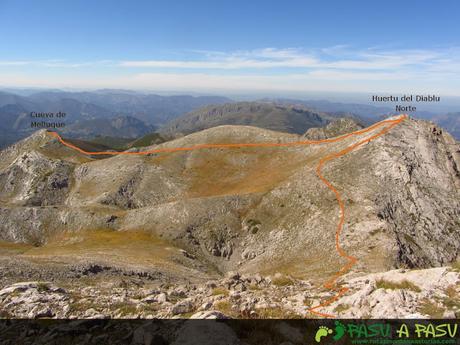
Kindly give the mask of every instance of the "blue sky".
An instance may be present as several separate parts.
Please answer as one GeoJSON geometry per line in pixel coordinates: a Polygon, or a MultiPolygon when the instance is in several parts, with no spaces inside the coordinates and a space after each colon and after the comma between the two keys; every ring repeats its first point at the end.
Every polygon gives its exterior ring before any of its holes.
{"type": "Polygon", "coordinates": [[[460,1],[454,1],[327,1],[216,1],[108,1],[104,0],[82,1],[40,1],[0,0],[0,86],[87,88],[121,88],[210,92],[309,91],[358,92],[424,92],[460,96],[460,1]]]}

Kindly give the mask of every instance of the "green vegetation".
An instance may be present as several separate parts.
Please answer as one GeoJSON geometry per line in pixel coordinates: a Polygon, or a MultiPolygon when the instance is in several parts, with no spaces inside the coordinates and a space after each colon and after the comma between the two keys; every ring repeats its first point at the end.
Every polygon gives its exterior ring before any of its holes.
{"type": "Polygon", "coordinates": [[[136,304],[130,303],[120,303],[112,305],[111,304],[111,309],[115,310],[122,316],[128,316],[139,313],[138,312],[138,310],[136,304]]]}
{"type": "Polygon", "coordinates": [[[97,229],[78,232],[80,233],[65,232],[57,235],[51,239],[44,245],[38,247],[30,248],[25,254],[36,258],[56,255],[61,256],[61,255],[77,257],[80,256],[84,257],[89,256],[110,258],[116,262],[120,261],[151,265],[153,264],[166,265],[169,259],[174,252],[170,250],[171,244],[148,232],[135,230],[125,231],[115,231],[108,229],[97,229]]]}
{"type": "Polygon", "coordinates": [[[329,120],[329,116],[323,113],[308,109],[301,106],[283,105],[264,102],[238,102],[215,105],[210,105],[191,112],[171,122],[164,130],[170,133],[178,133],[189,134],[201,130],[223,125],[244,125],[257,127],[276,131],[300,134],[305,133],[309,128],[324,126],[329,120]]]}
{"type": "Polygon", "coordinates": [[[309,307],[311,307],[313,302],[311,298],[309,298],[305,297],[303,301],[304,306],[309,307]]]}
{"type": "Polygon", "coordinates": [[[460,272],[460,260],[457,261],[453,263],[452,264],[452,269],[457,272],[460,272]]]}
{"type": "Polygon", "coordinates": [[[444,313],[445,309],[434,302],[431,301],[427,299],[423,300],[419,307],[419,312],[422,314],[428,315],[432,318],[442,318],[442,317],[444,313]]]}
{"type": "Polygon", "coordinates": [[[442,301],[444,306],[445,306],[449,309],[460,309],[460,299],[458,296],[454,298],[448,297],[443,299],[442,301]]]}
{"type": "Polygon", "coordinates": [[[232,304],[227,300],[223,300],[215,303],[215,306],[216,310],[217,310],[228,316],[233,316],[234,313],[232,309],[232,304]]]}
{"type": "Polygon", "coordinates": [[[47,171],[42,175],[42,178],[41,178],[44,183],[48,178],[48,177],[52,175],[54,171],[51,169],[47,171]]]}
{"type": "Polygon", "coordinates": [[[38,282],[37,285],[37,289],[39,292],[43,292],[48,291],[49,287],[47,283],[42,282],[38,282]]]}
{"type": "Polygon", "coordinates": [[[445,290],[445,294],[448,296],[442,299],[443,305],[450,309],[460,309],[460,297],[459,293],[458,293],[455,285],[449,285],[445,290]]]}
{"type": "Polygon", "coordinates": [[[30,244],[18,243],[7,242],[5,241],[0,241],[0,255],[5,255],[9,256],[22,254],[26,252],[34,246],[30,244]]]}
{"type": "Polygon", "coordinates": [[[404,237],[407,242],[412,244],[418,247],[420,247],[416,241],[415,241],[413,237],[407,234],[403,234],[404,237]]]}
{"type": "Polygon", "coordinates": [[[90,142],[101,145],[117,150],[124,150],[129,146],[127,145],[135,140],[135,139],[126,138],[122,138],[105,136],[98,136],[90,140],[92,141],[90,142]]]}
{"type": "Polygon", "coordinates": [[[114,150],[114,149],[108,146],[101,144],[96,143],[88,140],[81,140],[77,139],[63,138],[66,142],[78,147],[81,149],[85,151],[92,152],[97,152],[114,150]]]}
{"type": "MultiPolygon", "coordinates": [[[[256,317],[264,319],[296,319],[303,317],[291,310],[280,308],[282,307],[276,307],[272,308],[264,308],[256,309],[256,317]]],[[[245,315],[238,312],[232,309],[232,305],[230,301],[226,300],[222,300],[215,303],[215,309],[218,310],[228,316],[238,318],[246,318],[250,315],[245,315]]]]}
{"type": "Polygon", "coordinates": [[[261,223],[259,220],[254,219],[250,219],[247,221],[248,227],[249,225],[249,230],[252,234],[256,234],[259,231],[261,223]]]}
{"type": "Polygon", "coordinates": [[[303,317],[291,310],[280,308],[282,307],[277,307],[275,308],[266,308],[258,309],[256,310],[258,318],[267,319],[298,319],[303,317]]]}
{"type": "Polygon", "coordinates": [[[184,313],[180,315],[180,318],[183,319],[188,319],[194,314],[195,314],[196,311],[192,311],[190,312],[184,313]]]}
{"type": "Polygon", "coordinates": [[[70,303],[70,311],[73,313],[84,313],[89,309],[93,309],[97,310],[97,306],[90,301],[86,300],[82,301],[78,299],[74,302],[70,303]]]}
{"type": "Polygon", "coordinates": [[[338,305],[334,308],[334,311],[339,314],[349,309],[350,307],[350,305],[346,304],[340,304],[338,305]]]}
{"type": "MultiPolygon", "coordinates": [[[[92,152],[105,151],[123,151],[132,148],[136,148],[148,146],[162,143],[169,140],[163,136],[158,133],[154,132],[137,139],[133,138],[125,138],[106,136],[97,136],[89,140],[85,140],[71,139],[65,138],[64,140],[86,151],[92,152]]],[[[104,158],[102,155],[96,158],[104,158]]]]}
{"type": "Polygon", "coordinates": [[[383,232],[383,229],[379,228],[375,229],[374,229],[369,232],[370,235],[373,236],[374,236],[380,233],[381,232],[383,232]]]}
{"type": "Polygon", "coordinates": [[[458,294],[455,285],[449,285],[445,290],[446,295],[451,298],[455,298],[458,294]]]}
{"type": "Polygon", "coordinates": [[[286,276],[278,276],[274,278],[273,277],[272,283],[273,285],[278,286],[286,286],[291,285],[293,284],[293,280],[290,277],[286,276]]]}
{"type": "Polygon", "coordinates": [[[169,140],[158,133],[154,132],[146,135],[132,142],[129,146],[130,147],[134,148],[150,146],[150,145],[154,145],[162,143],[169,140]]]}
{"type": "Polygon", "coordinates": [[[212,294],[213,296],[220,295],[228,296],[229,295],[229,291],[226,289],[221,287],[217,287],[212,290],[212,294]]]}
{"type": "Polygon", "coordinates": [[[404,280],[400,282],[394,282],[382,279],[380,279],[376,281],[376,286],[378,290],[380,288],[384,289],[388,289],[393,290],[403,289],[410,290],[416,292],[421,292],[421,290],[418,286],[411,282],[407,280],[404,280]]]}

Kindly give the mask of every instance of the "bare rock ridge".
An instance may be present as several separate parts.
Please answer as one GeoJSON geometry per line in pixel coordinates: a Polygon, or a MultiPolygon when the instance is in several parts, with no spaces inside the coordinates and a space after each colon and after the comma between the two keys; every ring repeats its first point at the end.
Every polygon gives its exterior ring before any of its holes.
{"type": "MultiPolygon", "coordinates": [[[[13,253],[16,264],[27,280],[49,280],[55,282],[65,278],[77,283],[82,273],[75,273],[73,266],[97,265],[108,268],[94,273],[94,277],[128,277],[133,284],[141,284],[138,280],[186,285],[184,296],[196,296],[175,307],[178,300],[172,291],[169,304],[160,301],[152,315],[170,316],[183,310],[194,311],[222,286],[228,290],[221,299],[213,298],[211,304],[225,311],[224,303],[239,299],[228,293],[247,291],[253,280],[262,282],[244,297],[259,299],[259,290],[272,289],[273,296],[297,295],[300,291],[315,290],[344,264],[335,250],[335,232],[338,219],[338,206],[334,195],[316,176],[316,167],[322,157],[338,152],[379,132],[379,127],[368,132],[354,135],[333,143],[282,147],[212,148],[178,152],[143,155],[119,155],[102,159],[95,159],[66,147],[43,130],[0,152],[0,253],[13,253]],[[247,278],[220,282],[213,288],[204,289],[201,284],[210,279],[218,280],[235,270],[247,278]],[[54,267],[50,270],[48,260],[51,256],[54,267]],[[269,280],[253,278],[259,274],[269,280]]],[[[397,268],[427,268],[450,265],[457,260],[460,248],[460,161],[459,145],[450,135],[432,123],[413,119],[407,119],[384,135],[339,158],[329,161],[321,172],[340,192],[346,208],[346,221],[340,241],[344,250],[360,260],[345,281],[357,279],[360,286],[364,284],[360,277],[397,268]]],[[[247,126],[218,126],[144,149],[183,147],[209,143],[285,143],[305,140],[303,136],[247,126]]],[[[308,130],[306,138],[328,138],[360,127],[353,122],[341,120],[319,130],[308,130]]],[[[259,317],[268,306],[253,301],[246,306],[236,301],[238,313],[228,310],[224,314],[243,316],[257,309],[259,317]]],[[[17,282],[15,272],[7,270],[9,259],[0,257],[3,270],[2,286],[17,282]]],[[[52,287],[58,306],[68,304],[68,296],[52,287]]],[[[353,290],[346,302],[360,301],[360,292],[353,290]]],[[[304,296],[298,295],[300,305],[290,308],[300,314],[304,296]]],[[[379,293],[371,297],[377,301],[390,299],[379,293]]],[[[404,313],[418,312],[415,307],[404,307],[404,313]]],[[[349,316],[360,316],[356,308],[350,308],[349,316]]],[[[414,302],[432,295],[413,295],[414,302]]],[[[455,284],[455,275],[449,274],[449,284],[455,284]]],[[[39,305],[35,311],[48,315],[39,305]]],[[[22,316],[32,312],[24,309],[22,316]]],[[[36,283],[30,289],[38,290],[36,283]]],[[[319,301],[309,297],[313,304],[319,301]]]]}
{"type": "Polygon", "coordinates": [[[312,140],[320,140],[339,136],[348,133],[356,131],[360,129],[364,128],[361,124],[350,118],[340,118],[332,121],[324,127],[316,128],[312,128],[308,129],[304,136],[306,138],[312,140]]]}
{"type": "MultiPolygon", "coordinates": [[[[99,268],[102,272],[94,269],[89,273],[80,270],[86,279],[104,279],[104,284],[79,287],[78,278],[65,288],[48,281],[32,281],[10,284],[0,290],[0,314],[4,317],[31,318],[164,318],[219,319],[240,317],[249,318],[300,318],[311,315],[305,314],[307,306],[316,305],[322,299],[330,297],[324,291],[318,291],[309,281],[292,279],[279,274],[269,277],[258,275],[242,275],[232,272],[220,279],[211,280],[201,285],[190,284],[158,285],[153,287],[146,284],[127,284],[125,272],[119,271],[113,273],[123,276],[122,280],[118,282],[106,274],[110,267],[99,268]]],[[[460,312],[459,293],[459,272],[450,268],[442,267],[411,271],[403,269],[361,276],[349,280],[343,285],[350,289],[346,296],[324,308],[324,312],[344,318],[459,318],[460,312]]]]}
{"type": "Polygon", "coordinates": [[[395,140],[395,133],[391,133],[384,138],[387,142],[391,140],[390,149],[383,153],[378,164],[384,184],[393,184],[394,188],[379,193],[375,200],[379,208],[378,217],[386,222],[396,238],[398,246],[398,261],[410,267],[417,267],[436,266],[448,263],[455,259],[459,255],[460,225],[459,171],[460,163],[459,146],[451,136],[441,129],[425,122],[415,122],[416,132],[410,132],[406,126],[401,128],[403,140],[399,141],[395,140]],[[397,155],[397,162],[392,159],[390,155],[397,155]],[[444,242],[446,235],[451,241],[444,242]],[[437,246],[440,241],[443,245],[437,246]],[[424,132],[428,135],[420,135],[424,132]]]}
{"type": "MultiPolygon", "coordinates": [[[[46,243],[49,235],[66,229],[74,231],[100,227],[128,230],[134,225],[140,229],[169,237],[196,254],[221,256],[232,262],[222,266],[234,266],[240,261],[261,255],[260,260],[281,250],[278,240],[263,239],[260,233],[281,238],[290,233],[288,242],[297,239],[304,246],[315,222],[314,212],[334,214],[335,204],[311,171],[316,165],[304,163],[309,160],[315,161],[319,146],[281,149],[275,148],[242,149],[235,152],[228,150],[206,150],[151,156],[117,156],[101,160],[94,160],[63,146],[44,132],[39,132],[1,153],[2,166],[0,174],[1,192],[1,238],[10,241],[27,241],[26,233],[33,233],[40,243],[46,243]],[[105,223],[107,214],[122,212],[113,223],[105,223]],[[189,233],[200,243],[201,249],[186,239],[189,233]]],[[[423,121],[409,120],[362,149],[326,166],[326,175],[353,201],[349,208],[349,233],[359,231],[361,236],[370,236],[370,232],[379,232],[398,254],[390,265],[406,264],[412,267],[444,264],[455,259],[460,245],[459,224],[459,167],[458,146],[450,136],[432,124],[423,121]],[[373,219],[376,224],[362,224],[358,216],[361,212],[361,218],[373,219]]],[[[169,147],[187,146],[191,143],[246,141],[295,140],[292,136],[249,127],[217,127],[163,144],[169,147]]],[[[346,120],[339,123],[330,123],[316,138],[341,133],[340,128],[359,128],[346,120]]],[[[350,144],[350,140],[326,146],[328,151],[350,144]]],[[[319,216],[317,226],[328,229],[319,216]]]]}

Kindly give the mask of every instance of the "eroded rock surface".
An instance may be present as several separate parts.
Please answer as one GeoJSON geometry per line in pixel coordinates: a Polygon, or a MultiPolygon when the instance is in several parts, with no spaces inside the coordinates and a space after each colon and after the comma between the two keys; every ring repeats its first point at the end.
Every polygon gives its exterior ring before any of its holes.
{"type": "MultiPolygon", "coordinates": [[[[380,137],[380,127],[325,144],[265,147],[207,148],[178,152],[96,158],[81,154],[64,146],[46,132],[41,131],[0,153],[0,229],[1,289],[22,281],[42,281],[62,287],[66,292],[49,292],[32,287],[27,289],[32,299],[49,293],[58,310],[22,309],[23,298],[6,294],[7,313],[21,317],[59,316],[67,303],[71,308],[65,317],[118,317],[127,316],[177,317],[218,312],[231,317],[270,317],[287,312],[302,316],[308,307],[331,295],[320,286],[344,264],[336,251],[335,236],[340,215],[336,195],[316,176],[320,159],[358,145],[356,149],[324,164],[320,173],[339,191],[344,204],[346,218],[339,242],[343,250],[359,259],[350,276],[340,283],[359,286],[358,291],[351,290],[342,306],[332,306],[352,317],[425,315],[418,306],[456,313],[456,304],[444,299],[442,293],[456,295],[454,273],[444,268],[458,261],[460,245],[460,160],[458,143],[446,132],[429,122],[407,119],[380,137]],[[380,289],[373,274],[398,269],[429,269],[433,267],[447,273],[438,277],[449,291],[440,293],[440,287],[420,286],[421,292],[408,289],[380,289]],[[89,277],[109,277],[110,294],[98,279],[84,292],[70,287],[89,277]],[[91,263],[87,271],[73,268],[83,261],[91,263]],[[396,309],[374,307],[397,300],[396,309]],[[143,290],[145,285],[155,285],[156,292],[149,294],[143,290]],[[106,304],[114,300],[124,304],[114,309],[106,304]],[[231,271],[241,272],[231,278],[222,278],[231,271]],[[71,305],[83,301],[78,312],[71,305]],[[124,283],[115,277],[126,277],[124,283]]],[[[302,136],[275,132],[247,126],[219,126],[145,149],[168,149],[206,144],[237,143],[290,143],[306,140],[302,136]]],[[[329,137],[350,129],[354,124],[344,121],[325,128],[317,137],[329,137]]]]}

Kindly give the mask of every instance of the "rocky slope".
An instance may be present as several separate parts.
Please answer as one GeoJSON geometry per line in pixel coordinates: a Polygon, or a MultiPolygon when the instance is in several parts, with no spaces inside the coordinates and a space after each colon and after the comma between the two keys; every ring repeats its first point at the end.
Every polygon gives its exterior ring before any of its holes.
{"type": "Polygon", "coordinates": [[[85,139],[93,138],[97,136],[101,136],[121,138],[137,138],[145,135],[155,130],[153,127],[136,118],[128,116],[118,116],[120,117],[108,118],[103,118],[78,121],[64,128],[63,133],[65,136],[69,137],[85,139]]]}
{"type": "Polygon", "coordinates": [[[435,115],[423,114],[423,119],[429,119],[438,124],[443,128],[447,129],[452,136],[458,140],[460,140],[460,112],[451,112],[446,114],[439,114],[435,115]]]}
{"type": "Polygon", "coordinates": [[[350,118],[339,118],[341,119],[334,120],[327,124],[326,126],[317,128],[312,128],[308,129],[304,135],[305,138],[311,140],[319,140],[336,137],[344,134],[352,132],[357,131],[363,128],[361,124],[354,120],[350,118]]]}
{"type": "MultiPolygon", "coordinates": [[[[166,286],[196,286],[186,291],[185,296],[196,298],[186,313],[198,311],[210,289],[200,290],[210,278],[219,283],[226,272],[237,271],[249,278],[259,274],[275,284],[250,288],[251,282],[245,283],[246,296],[267,304],[267,314],[258,314],[255,306],[240,314],[226,311],[234,316],[242,316],[253,311],[261,317],[273,316],[268,310],[276,310],[275,304],[284,301],[281,297],[309,293],[311,305],[330,295],[321,285],[345,264],[335,248],[335,233],[339,217],[338,205],[334,195],[316,175],[317,165],[324,156],[333,155],[377,134],[382,128],[376,127],[334,142],[311,145],[201,148],[195,150],[144,155],[121,155],[98,160],[65,147],[46,132],[39,132],[0,153],[0,240],[1,265],[4,278],[0,280],[2,286],[8,286],[22,280],[49,280],[71,290],[80,283],[81,274],[72,265],[108,267],[109,282],[128,285],[133,294],[138,290],[139,280],[166,286]],[[11,254],[15,263],[24,262],[23,274],[11,272],[11,254]],[[128,273],[128,283],[118,281],[120,272],[133,272],[135,279],[128,273]],[[51,257],[54,266],[49,274],[51,257]]],[[[321,172],[339,191],[344,202],[346,218],[340,241],[343,250],[360,259],[341,284],[363,285],[363,276],[398,268],[429,268],[449,265],[457,260],[460,246],[460,201],[459,146],[451,136],[429,122],[407,119],[387,133],[338,158],[327,161],[321,172]]],[[[305,140],[302,136],[243,126],[219,126],[141,150],[186,147],[203,144],[240,143],[290,143],[305,140]]],[[[421,301],[442,293],[424,294],[431,288],[414,279],[422,292],[411,301],[421,301]]],[[[30,310],[20,312],[5,293],[2,297],[12,315],[27,316],[30,310]]],[[[351,290],[342,304],[356,305],[361,289],[351,290]]],[[[458,273],[450,273],[438,291],[458,283],[458,273]]],[[[410,307],[399,308],[393,316],[417,313],[417,302],[410,307]]],[[[350,306],[350,316],[380,316],[378,309],[369,308],[368,314],[360,314],[350,306]]],[[[159,305],[152,315],[172,316],[170,307],[159,305]]],[[[340,126],[321,132],[319,138],[342,133],[340,126]]],[[[99,280],[94,279],[95,294],[103,296],[99,280]]],[[[299,316],[306,312],[297,305],[289,309],[299,316]]],[[[456,312],[453,306],[442,305],[446,311],[456,312]]],[[[116,311],[105,311],[109,316],[117,316],[116,311]]],[[[373,299],[389,301],[379,294],[373,299]]]]}
{"type": "MultiPolygon", "coordinates": [[[[314,318],[319,316],[310,312],[310,308],[331,298],[331,292],[323,289],[317,289],[312,281],[295,279],[279,273],[271,276],[253,275],[242,275],[229,271],[225,277],[199,284],[167,283],[159,284],[160,278],[139,272],[121,270],[113,267],[92,264],[68,267],[67,280],[56,284],[48,280],[21,282],[6,285],[0,292],[1,317],[31,318],[49,317],[62,318],[193,318],[314,318]]],[[[396,270],[345,279],[342,286],[351,289],[345,296],[320,310],[324,313],[343,318],[460,318],[460,271],[449,267],[419,270],[396,270]]],[[[25,269],[20,262],[18,267],[25,269]]],[[[49,273],[47,279],[53,278],[49,273]]],[[[56,269],[51,274],[56,275],[56,269]]]]}

